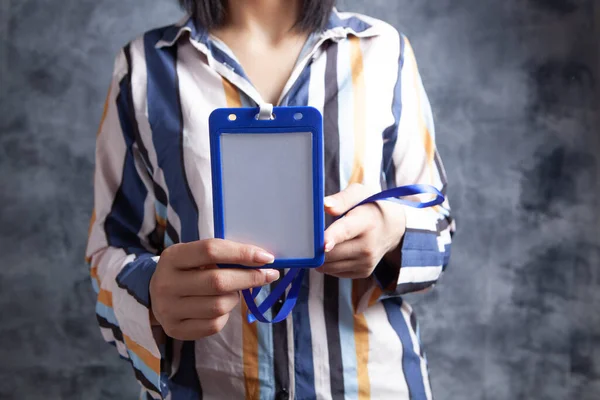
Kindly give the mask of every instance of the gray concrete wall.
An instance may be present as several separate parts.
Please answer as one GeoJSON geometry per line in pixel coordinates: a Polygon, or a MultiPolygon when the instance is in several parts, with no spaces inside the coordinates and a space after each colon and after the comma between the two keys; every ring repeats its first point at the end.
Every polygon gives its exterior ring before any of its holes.
{"type": "MultiPolygon", "coordinates": [[[[450,269],[435,292],[410,299],[418,310],[437,399],[595,399],[600,397],[600,179],[600,61],[600,0],[345,0],[339,6],[381,17],[402,29],[412,41],[436,115],[439,147],[446,163],[451,184],[450,194],[459,225],[450,269]]],[[[83,399],[133,398],[138,391],[128,366],[102,341],[93,317],[94,300],[83,258],[91,200],[94,139],[115,53],[122,44],[146,29],[176,20],[179,16],[174,0],[135,1],[131,0],[1,0],[0,7],[0,316],[0,399],[83,399]]]]}

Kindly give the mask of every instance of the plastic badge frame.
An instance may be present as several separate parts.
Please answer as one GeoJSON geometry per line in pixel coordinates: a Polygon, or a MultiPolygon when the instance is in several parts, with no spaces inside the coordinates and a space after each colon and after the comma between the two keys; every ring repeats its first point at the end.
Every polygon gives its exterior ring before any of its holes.
{"type": "MultiPolygon", "coordinates": [[[[277,254],[273,263],[262,268],[318,268],[324,263],[324,177],[323,130],[322,115],[318,110],[312,107],[275,107],[272,112],[272,117],[268,119],[259,118],[259,114],[264,114],[260,108],[222,108],[214,110],[209,117],[209,127],[213,196],[214,232],[215,238],[226,239],[224,199],[223,188],[223,166],[221,137],[226,134],[244,135],[261,134],[285,135],[287,133],[310,133],[311,137],[312,151],[313,220],[314,254],[311,258],[277,258],[277,254]]],[[[249,268],[241,265],[218,264],[222,268],[249,268]]]]}

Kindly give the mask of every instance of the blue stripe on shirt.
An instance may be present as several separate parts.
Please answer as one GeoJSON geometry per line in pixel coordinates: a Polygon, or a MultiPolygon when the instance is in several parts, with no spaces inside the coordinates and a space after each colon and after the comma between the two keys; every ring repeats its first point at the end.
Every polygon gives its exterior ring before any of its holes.
{"type": "Polygon", "coordinates": [[[438,237],[436,232],[418,231],[408,229],[403,237],[401,250],[402,252],[402,260],[401,267],[418,267],[441,266],[443,262],[444,253],[440,252],[438,242],[438,237]]]}
{"type": "Polygon", "coordinates": [[[141,372],[148,382],[152,384],[154,388],[158,388],[160,384],[159,376],[156,372],[146,365],[146,363],[136,354],[132,350],[127,349],[127,353],[129,354],[129,358],[134,368],[141,372]]]}
{"type": "MultiPolygon", "coordinates": [[[[273,337],[272,324],[259,323],[257,326],[258,352],[258,376],[260,384],[260,398],[263,399],[275,398],[274,360],[273,359],[273,337]]],[[[271,291],[269,285],[265,285],[255,300],[257,304],[261,304],[271,291]]],[[[272,310],[270,309],[264,314],[268,319],[272,319],[272,310]]]]}
{"type": "Polygon", "coordinates": [[[150,281],[156,269],[157,262],[152,259],[152,255],[148,254],[140,256],[133,261],[127,264],[116,277],[116,280],[119,287],[125,289],[131,295],[141,304],[148,308],[150,307],[150,300],[149,289],[150,281]]]}
{"type": "Polygon", "coordinates": [[[96,302],[96,308],[95,310],[98,315],[116,327],[119,327],[119,325],[115,315],[114,310],[110,307],[107,306],[100,302],[96,302]]]}
{"type": "Polygon", "coordinates": [[[339,279],[339,330],[344,379],[344,393],[346,398],[354,399],[358,399],[358,389],[356,349],[354,331],[354,307],[352,303],[353,280],[349,279],[339,279]]]}
{"type": "Polygon", "coordinates": [[[421,360],[418,354],[415,353],[412,340],[409,329],[401,309],[402,298],[390,298],[382,301],[389,321],[391,325],[401,341],[403,350],[402,359],[404,377],[408,386],[411,400],[427,400],[421,368],[421,360]]]}
{"type": "Polygon", "coordinates": [[[404,38],[399,34],[400,43],[399,56],[396,82],[395,84],[391,111],[395,122],[389,126],[384,130],[383,135],[382,168],[385,178],[386,187],[391,188],[396,187],[396,170],[393,160],[393,152],[397,143],[398,131],[402,109],[402,82],[401,77],[404,60],[404,38]]]}
{"type": "Polygon", "coordinates": [[[133,126],[135,119],[133,105],[129,104],[127,93],[129,89],[127,76],[120,83],[120,92],[117,97],[117,110],[126,150],[120,186],[115,196],[110,213],[107,215],[104,226],[108,244],[114,247],[122,248],[131,254],[130,248],[142,248],[141,243],[137,234],[142,225],[144,216],[144,203],[148,193],[147,189],[138,174],[135,164],[133,152],[133,126]]]}
{"type": "Polygon", "coordinates": [[[176,400],[200,400],[203,398],[203,394],[198,375],[196,371],[195,354],[195,343],[192,341],[187,341],[182,344],[180,362],[177,372],[168,382],[168,389],[171,393],[171,399],[176,400]]]}
{"type": "Polygon", "coordinates": [[[198,221],[198,209],[188,185],[183,156],[183,130],[182,113],[179,92],[179,83],[176,69],[177,47],[156,49],[155,45],[162,35],[161,29],[148,32],[144,37],[144,41],[147,67],[147,102],[149,122],[152,130],[153,143],[158,157],[158,165],[163,171],[168,190],[170,203],[182,222],[180,237],[181,242],[191,242],[199,239],[198,227],[196,223],[184,223],[188,221],[198,221]]]}
{"type": "MultiPolygon", "coordinates": [[[[157,29],[144,34],[144,42],[147,70],[147,97],[148,117],[152,132],[153,144],[156,150],[158,167],[162,169],[168,191],[169,203],[181,222],[180,240],[185,243],[199,240],[198,224],[199,214],[195,201],[188,185],[183,156],[183,119],[180,101],[179,84],[176,66],[177,60],[177,46],[158,49],[154,47],[164,34],[164,29],[157,29]]],[[[169,382],[173,398],[202,399],[202,388],[195,370],[195,359],[194,342],[184,342],[181,354],[179,370],[169,382]]],[[[165,243],[168,244],[169,236],[165,234],[165,243]]]]}
{"type": "Polygon", "coordinates": [[[294,352],[295,356],[294,360],[295,378],[295,391],[297,399],[311,399],[316,398],[314,373],[312,336],[309,314],[308,302],[309,300],[309,274],[307,271],[304,276],[297,302],[292,314],[293,329],[294,335],[294,352]]]}
{"type": "Polygon", "coordinates": [[[340,27],[352,29],[354,32],[359,33],[363,32],[372,27],[371,25],[360,19],[356,17],[352,16],[347,19],[341,19],[338,14],[334,12],[335,13],[331,13],[329,21],[327,25],[326,29],[332,29],[340,27]]]}

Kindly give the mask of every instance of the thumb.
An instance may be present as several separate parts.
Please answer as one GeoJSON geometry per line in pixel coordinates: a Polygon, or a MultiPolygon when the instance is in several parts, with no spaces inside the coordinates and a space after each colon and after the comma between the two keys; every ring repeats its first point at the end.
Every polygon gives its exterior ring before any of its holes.
{"type": "Polygon", "coordinates": [[[365,186],[361,184],[353,183],[343,190],[333,195],[325,197],[324,202],[326,212],[333,216],[338,216],[343,214],[351,208],[369,196],[370,192],[365,186]]]}

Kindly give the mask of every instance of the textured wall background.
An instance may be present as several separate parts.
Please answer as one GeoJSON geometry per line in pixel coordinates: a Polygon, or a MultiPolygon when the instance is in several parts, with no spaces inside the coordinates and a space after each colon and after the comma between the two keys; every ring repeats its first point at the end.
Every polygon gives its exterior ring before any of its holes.
{"type": "MultiPolygon", "coordinates": [[[[435,291],[411,300],[419,312],[437,399],[597,399],[600,392],[600,187],[600,0],[345,0],[340,8],[365,12],[393,23],[412,39],[437,118],[439,143],[452,185],[450,191],[459,226],[451,268],[435,291]]],[[[131,371],[101,339],[93,315],[93,294],[82,258],[91,202],[94,139],[115,53],[121,45],[144,30],[176,20],[180,16],[173,0],[136,1],[132,0],[0,0],[0,292],[0,399],[84,399],[134,398],[137,392],[131,371]]]]}

